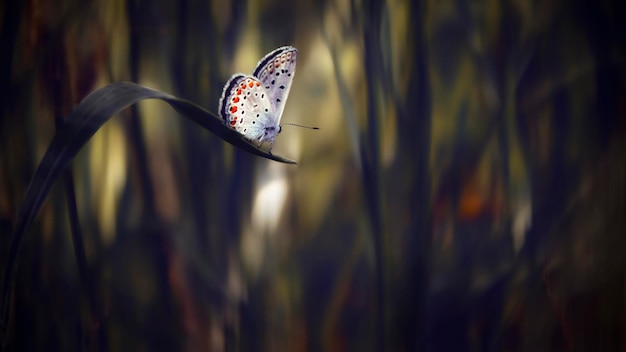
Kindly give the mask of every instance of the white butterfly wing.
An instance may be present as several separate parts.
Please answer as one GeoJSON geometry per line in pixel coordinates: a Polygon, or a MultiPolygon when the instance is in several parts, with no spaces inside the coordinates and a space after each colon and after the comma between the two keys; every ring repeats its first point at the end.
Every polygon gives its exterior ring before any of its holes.
{"type": "Polygon", "coordinates": [[[235,74],[225,85],[219,104],[219,111],[226,125],[234,129],[249,139],[261,142],[265,140],[272,142],[279,129],[278,123],[274,121],[274,112],[270,100],[271,98],[262,84],[256,77],[239,74],[235,74]]]}
{"type": "Polygon", "coordinates": [[[285,105],[286,101],[288,97],[295,73],[298,50],[290,46],[286,46],[274,50],[259,61],[252,75],[258,78],[270,96],[274,114],[275,124],[279,125],[285,105]]]}

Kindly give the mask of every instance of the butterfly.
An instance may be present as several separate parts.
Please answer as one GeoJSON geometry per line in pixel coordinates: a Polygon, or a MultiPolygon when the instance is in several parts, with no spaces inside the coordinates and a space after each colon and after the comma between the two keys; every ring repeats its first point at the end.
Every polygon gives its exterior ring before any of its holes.
{"type": "Polygon", "coordinates": [[[240,133],[247,139],[257,143],[259,147],[266,141],[270,143],[270,155],[276,137],[281,131],[280,121],[295,73],[298,52],[296,48],[289,46],[285,46],[276,49],[269,53],[258,62],[252,74],[248,75],[238,73],[232,76],[225,85],[219,103],[219,112],[225,124],[240,133]]]}

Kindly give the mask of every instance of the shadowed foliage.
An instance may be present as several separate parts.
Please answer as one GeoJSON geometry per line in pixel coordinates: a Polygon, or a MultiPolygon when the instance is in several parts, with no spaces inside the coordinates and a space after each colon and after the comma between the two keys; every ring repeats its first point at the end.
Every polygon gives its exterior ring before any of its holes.
{"type": "Polygon", "coordinates": [[[505,351],[624,350],[626,267],[625,207],[626,193],[626,69],[626,4],[616,1],[526,2],[438,2],[398,0],[252,1],[43,1],[27,0],[0,4],[0,257],[2,281],[2,343],[5,350],[376,351],[505,351]],[[270,155],[225,126],[214,113],[225,82],[236,72],[250,73],[264,54],[287,44],[298,48],[297,68],[281,122],[320,127],[319,131],[284,127],[270,155]]]}

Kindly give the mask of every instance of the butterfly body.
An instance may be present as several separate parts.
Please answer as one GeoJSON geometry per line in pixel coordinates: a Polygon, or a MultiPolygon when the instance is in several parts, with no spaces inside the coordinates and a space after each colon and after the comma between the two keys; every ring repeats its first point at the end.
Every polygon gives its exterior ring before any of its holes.
{"type": "Polygon", "coordinates": [[[240,133],[247,139],[260,145],[267,140],[270,144],[270,152],[276,137],[280,132],[280,121],[291,86],[295,72],[297,55],[297,49],[289,46],[285,46],[274,50],[259,61],[252,75],[238,74],[233,75],[225,85],[219,104],[219,112],[225,124],[240,133]]]}

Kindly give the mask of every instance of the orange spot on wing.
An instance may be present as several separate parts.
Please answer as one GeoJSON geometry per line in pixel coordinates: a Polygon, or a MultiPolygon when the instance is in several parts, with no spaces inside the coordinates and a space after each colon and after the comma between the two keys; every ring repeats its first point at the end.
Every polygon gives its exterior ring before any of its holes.
{"type": "Polygon", "coordinates": [[[232,101],[235,103],[239,102],[239,97],[234,97],[232,101]]]}
{"type": "Polygon", "coordinates": [[[236,106],[232,106],[230,110],[231,113],[235,113],[237,111],[237,107],[236,106]]]}
{"type": "Polygon", "coordinates": [[[258,87],[260,86],[260,82],[257,81],[256,84],[257,88],[258,87]]]}
{"type": "Polygon", "coordinates": [[[236,94],[239,95],[241,94],[241,89],[238,89],[236,94]]]}
{"type": "Polygon", "coordinates": [[[252,81],[250,81],[249,86],[251,89],[254,85],[254,82],[252,81]]]}

